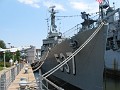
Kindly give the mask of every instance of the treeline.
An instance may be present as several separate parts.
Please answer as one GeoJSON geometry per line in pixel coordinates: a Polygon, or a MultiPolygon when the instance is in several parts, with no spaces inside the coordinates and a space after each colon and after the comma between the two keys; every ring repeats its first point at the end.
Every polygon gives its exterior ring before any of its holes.
{"type": "MultiPolygon", "coordinates": [[[[6,51],[5,54],[5,61],[8,62],[9,62],[10,59],[14,59],[12,60],[17,61],[15,60],[19,61],[20,59],[20,51],[17,51],[13,53],[14,52],[6,51]]],[[[0,48],[5,49],[6,49],[6,45],[4,41],[2,40],[0,40],[0,48]]],[[[0,52],[0,61],[1,63],[4,59],[4,53],[2,52],[0,52]]]]}

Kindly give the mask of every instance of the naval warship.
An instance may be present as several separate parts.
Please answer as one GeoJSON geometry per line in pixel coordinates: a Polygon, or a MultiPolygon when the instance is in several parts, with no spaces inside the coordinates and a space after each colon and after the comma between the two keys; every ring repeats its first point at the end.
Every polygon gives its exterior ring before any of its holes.
{"type": "Polygon", "coordinates": [[[48,88],[51,90],[103,90],[103,77],[104,67],[108,67],[109,69],[109,65],[105,63],[109,60],[109,56],[111,52],[119,52],[120,44],[120,35],[119,37],[120,31],[120,11],[118,7],[118,9],[114,9],[114,7],[110,7],[109,2],[105,0],[103,0],[103,1],[99,3],[99,15],[98,19],[94,20],[88,16],[91,16],[85,12],[81,12],[81,16],[84,21],[81,23],[81,27],[77,27],[78,32],[74,35],[72,37],[68,38],[63,37],[62,33],[58,32],[57,27],[55,23],[55,17],[56,11],[53,9],[56,7],[51,7],[50,14],[51,12],[51,23],[50,30],[46,39],[43,40],[43,44],[41,48],[41,57],[40,61],[37,62],[32,64],[33,70],[35,71],[39,69],[41,70],[43,83],[47,86],[43,88],[48,88]],[[50,86],[52,85],[53,87],[50,86]]]}

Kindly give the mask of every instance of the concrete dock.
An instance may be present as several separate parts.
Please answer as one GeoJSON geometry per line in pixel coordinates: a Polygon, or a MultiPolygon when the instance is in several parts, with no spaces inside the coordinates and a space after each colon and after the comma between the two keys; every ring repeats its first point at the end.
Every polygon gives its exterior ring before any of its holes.
{"type": "Polygon", "coordinates": [[[28,83],[27,84],[26,88],[29,88],[31,90],[37,90],[35,89],[37,86],[36,79],[35,79],[31,66],[27,64],[25,64],[23,68],[15,78],[15,79],[10,85],[7,90],[20,90],[20,85],[19,85],[21,77],[22,78],[26,78],[28,83]],[[26,73],[25,74],[25,70],[26,66],[28,69],[26,73]]]}

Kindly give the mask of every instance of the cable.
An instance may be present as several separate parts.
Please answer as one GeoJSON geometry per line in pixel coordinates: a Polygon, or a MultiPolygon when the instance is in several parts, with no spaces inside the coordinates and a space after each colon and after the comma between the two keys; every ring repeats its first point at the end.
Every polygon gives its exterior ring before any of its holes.
{"type": "Polygon", "coordinates": [[[58,17],[64,17],[62,18],[69,17],[78,17],[82,15],[72,15],[70,16],[55,16],[58,17]]]}

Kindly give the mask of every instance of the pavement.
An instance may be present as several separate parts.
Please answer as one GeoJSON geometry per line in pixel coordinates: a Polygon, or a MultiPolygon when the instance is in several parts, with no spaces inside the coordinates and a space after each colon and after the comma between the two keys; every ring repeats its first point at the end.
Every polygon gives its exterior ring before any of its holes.
{"type": "Polygon", "coordinates": [[[36,90],[35,87],[38,87],[36,81],[33,71],[30,65],[26,64],[25,63],[24,67],[16,77],[14,81],[12,82],[7,90],[23,90],[21,89],[20,88],[20,84],[19,86],[20,82],[21,77],[22,78],[26,78],[27,81],[26,86],[24,90],[26,89],[27,90],[36,90]]]}

